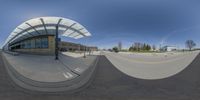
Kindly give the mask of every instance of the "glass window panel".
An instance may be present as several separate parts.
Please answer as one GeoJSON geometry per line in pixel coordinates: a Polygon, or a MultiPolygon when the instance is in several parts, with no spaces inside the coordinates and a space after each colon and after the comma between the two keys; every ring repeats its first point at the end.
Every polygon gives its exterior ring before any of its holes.
{"type": "Polygon", "coordinates": [[[42,26],[43,27],[38,27],[34,29],[38,30],[44,30],[46,29],[42,26]]]}
{"type": "Polygon", "coordinates": [[[39,30],[37,31],[41,34],[46,34],[46,31],[44,30],[39,30]]]}
{"type": "Polygon", "coordinates": [[[30,36],[27,32],[23,32],[22,35],[30,36]]]}
{"type": "Polygon", "coordinates": [[[73,38],[77,39],[84,37],[81,35],[79,35],[73,38]]]}
{"type": "Polygon", "coordinates": [[[24,49],[25,47],[25,43],[23,42],[21,42],[21,48],[24,49]]]}
{"type": "Polygon", "coordinates": [[[73,33],[68,36],[70,37],[74,37],[80,34],[76,32],[73,33]]]}
{"type": "Polygon", "coordinates": [[[24,47],[26,50],[27,46],[27,41],[24,41],[24,47]]]}
{"type": "Polygon", "coordinates": [[[33,29],[28,30],[29,33],[33,35],[34,32],[35,34],[35,30],[33,29]]]}
{"type": "Polygon", "coordinates": [[[55,24],[59,22],[57,21],[61,18],[55,17],[43,17],[43,19],[46,25],[47,24],[55,24]]]}
{"type": "Polygon", "coordinates": [[[59,27],[59,30],[66,30],[66,28],[64,27],[59,27]]]}
{"type": "Polygon", "coordinates": [[[87,35],[85,36],[90,36],[92,35],[88,32],[83,34],[87,35]]]}
{"type": "Polygon", "coordinates": [[[25,24],[25,22],[18,26],[19,28],[26,29],[30,27],[29,25],[25,24]]]}
{"type": "Polygon", "coordinates": [[[42,23],[39,18],[35,18],[35,19],[28,20],[27,23],[28,23],[32,26],[41,25],[42,23]]]}
{"type": "Polygon", "coordinates": [[[35,43],[35,47],[37,48],[41,48],[41,38],[36,38],[35,43]]]}
{"type": "Polygon", "coordinates": [[[85,27],[83,27],[83,26],[79,24],[76,24],[71,27],[77,30],[85,27]]]}
{"type": "Polygon", "coordinates": [[[53,29],[48,29],[48,34],[55,34],[55,30],[53,29]]]}
{"type": "Polygon", "coordinates": [[[81,30],[79,31],[83,33],[89,32],[85,29],[83,29],[81,30]]]}
{"type": "Polygon", "coordinates": [[[62,30],[60,30],[58,31],[59,35],[61,35],[65,32],[62,30]]]}
{"type": "Polygon", "coordinates": [[[45,28],[50,29],[54,29],[55,31],[56,27],[54,26],[48,26],[45,28]]]}
{"type": "Polygon", "coordinates": [[[62,25],[70,26],[74,23],[76,22],[73,21],[68,19],[64,19],[59,23],[62,25]]]}
{"type": "Polygon", "coordinates": [[[49,38],[45,37],[41,39],[42,48],[48,48],[48,39],[49,38]]]}
{"type": "Polygon", "coordinates": [[[27,40],[27,48],[30,49],[31,47],[31,41],[29,40],[27,40]]]}
{"type": "Polygon", "coordinates": [[[35,48],[35,39],[31,39],[31,48],[35,48]]]}
{"type": "Polygon", "coordinates": [[[63,34],[61,35],[63,36],[67,36],[73,32],[75,31],[69,29],[63,34]]]}
{"type": "Polygon", "coordinates": [[[21,30],[17,28],[13,31],[17,34],[19,33],[23,30],[21,30]]]}

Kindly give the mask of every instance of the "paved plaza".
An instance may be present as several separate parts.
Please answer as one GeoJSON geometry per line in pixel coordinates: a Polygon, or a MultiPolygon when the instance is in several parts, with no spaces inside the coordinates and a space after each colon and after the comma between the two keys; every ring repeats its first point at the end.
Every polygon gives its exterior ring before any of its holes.
{"type": "Polygon", "coordinates": [[[28,54],[19,54],[18,56],[14,56],[10,54],[6,53],[2,53],[2,57],[3,57],[6,68],[9,74],[16,83],[22,87],[25,88],[33,90],[50,92],[59,91],[71,90],[77,87],[77,88],[85,84],[90,78],[95,68],[95,65],[97,61],[97,56],[93,55],[87,55],[86,59],[82,57],[78,58],[74,58],[66,55],[60,54],[59,55],[59,60],[55,60],[55,57],[53,56],[32,55],[28,54]],[[70,86],[70,89],[66,88],[70,86]]]}

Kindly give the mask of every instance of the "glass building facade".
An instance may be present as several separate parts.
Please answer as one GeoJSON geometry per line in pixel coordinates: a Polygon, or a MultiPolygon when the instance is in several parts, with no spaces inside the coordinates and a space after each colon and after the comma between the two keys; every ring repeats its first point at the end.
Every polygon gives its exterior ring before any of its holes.
{"type": "Polygon", "coordinates": [[[41,37],[37,37],[25,40],[22,41],[15,44],[13,44],[13,47],[12,45],[11,50],[18,49],[39,49],[40,47],[40,49],[44,48],[48,48],[49,46],[48,40],[48,36],[43,36],[41,37]]]}

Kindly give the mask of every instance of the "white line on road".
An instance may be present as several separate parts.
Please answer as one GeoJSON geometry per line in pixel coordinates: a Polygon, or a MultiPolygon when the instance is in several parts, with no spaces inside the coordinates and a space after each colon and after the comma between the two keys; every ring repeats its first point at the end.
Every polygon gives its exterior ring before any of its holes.
{"type": "Polygon", "coordinates": [[[81,72],[81,69],[80,68],[76,68],[75,71],[80,72],[81,72]]]}
{"type": "Polygon", "coordinates": [[[62,74],[66,77],[65,78],[69,79],[69,78],[73,77],[73,75],[67,72],[66,71],[66,75],[65,73],[62,74]]]}

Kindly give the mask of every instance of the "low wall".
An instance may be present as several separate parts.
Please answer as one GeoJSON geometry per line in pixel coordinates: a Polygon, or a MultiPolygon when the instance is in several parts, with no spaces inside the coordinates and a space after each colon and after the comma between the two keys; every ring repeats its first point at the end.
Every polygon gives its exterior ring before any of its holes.
{"type": "Polygon", "coordinates": [[[54,49],[48,49],[50,48],[45,49],[44,48],[40,49],[17,49],[12,51],[23,53],[32,54],[48,55],[54,55],[55,51],[54,49]]]}

